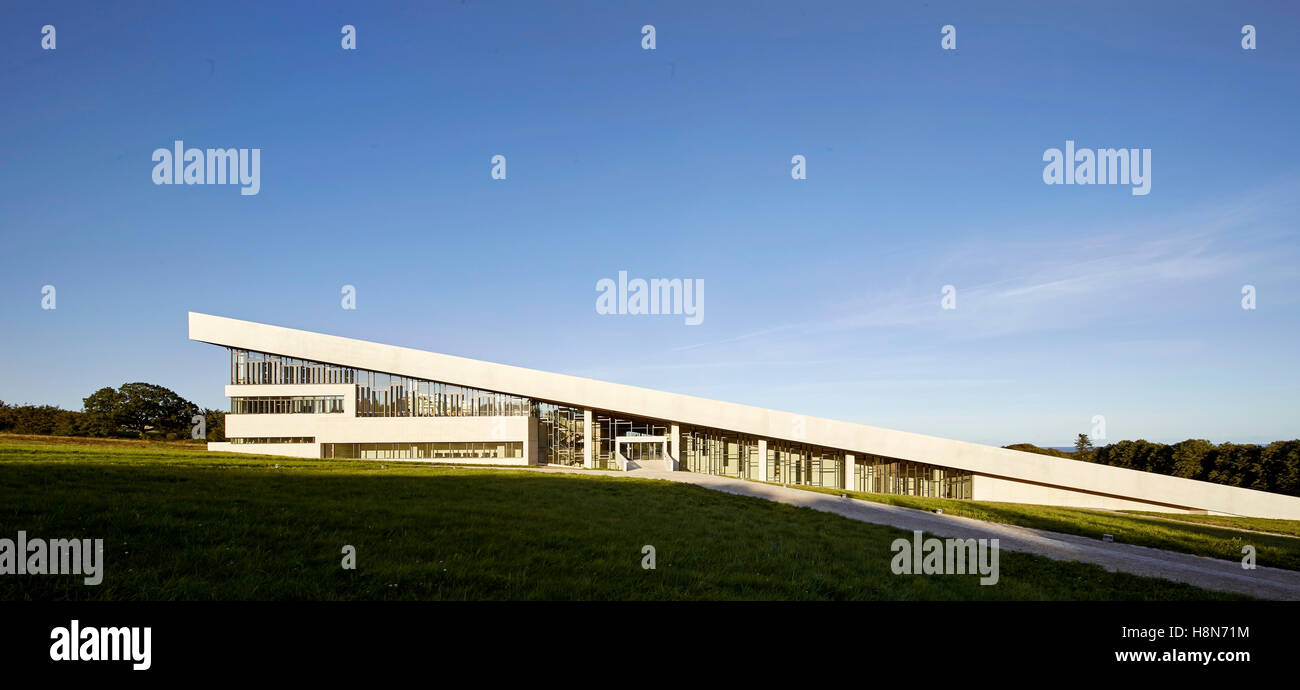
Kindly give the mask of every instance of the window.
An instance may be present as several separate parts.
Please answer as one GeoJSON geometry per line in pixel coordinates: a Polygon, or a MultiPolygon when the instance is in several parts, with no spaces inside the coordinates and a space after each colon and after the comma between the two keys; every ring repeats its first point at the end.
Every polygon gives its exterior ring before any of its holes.
{"type": "Polygon", "coordinates": [[[235,385],[262,384],[324,384],[347,383],[356,385],[356,413],[358,417],[508,416],[527,416],[533,406],[528,398],[501,393],[467,388],[456,385],[281,356],[231,348],[231,383],[235,385]]]}
{"type": "Polygon", "coordinates": [[[400,443],[323,443],[321,449],[321,457],[328,459],[384,459],[407,460],[465,460],[523,458],[523,442],[404,442],[400,443]]]}
{"type": "Polygon", "coordinates": [[[231,397],[231,414],[335,414],[344,412],[344,400],[341,396],[290,396],[268,397],[231,397]]]}

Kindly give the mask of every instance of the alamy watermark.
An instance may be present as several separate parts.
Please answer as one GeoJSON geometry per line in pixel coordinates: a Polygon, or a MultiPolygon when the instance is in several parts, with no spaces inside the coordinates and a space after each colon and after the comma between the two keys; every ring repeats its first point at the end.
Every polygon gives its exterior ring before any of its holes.
{"type": "Polygon", "coordinates": [[[1091,421],[1091,428],[1090,439],[1101,441],[1106,441],[1106,420],[1105,415],[1097,414],[1092,416],[1091,421]]]}
{"type": "Polygon", "coordinates": [[[131,661],[133,670],[148,670],[151,666],[151,627],[108,627],[80,626],[79,620],[73,619],[67,627],[58,626],[52,629],[50,634],[51,644],[49,655],[52,661],[131,661]]]}
{"type": "Polygon", "coordinates": [[[941,309],[946,310],[955,310],[957,307],[957,291],[954,285],[948,284],[941,287],[941,309]]]}
{"type": "Polygon", "coordinates": [[[914,530],[912,539],[898,538],[891,543],[891,551],[896,552],[891,561],[891,569],[894,574],[920,574],[931,575],[980,574],[980,585],[995,585],[999,579],[999,539],[962,539],[950,538],[943,540],[933,537],[923,540],[923,531],[914,530]]]}
{"type": "Polygon", "coordinates": [[[946,50],[956,50],[957,46],[957,33],[954,25],[949,24],[941,27],[941,49],[946,50]]]}
{"type": "Polygon", "coordinates": [[[155,163],[152,174],[154,185],[229,184],[243,185],[239,193],[246,196],[257,195],[260,191],[260,148],[241,148],[213,149],[185,148],[183,140],[176,140],[172,149],[158,148],[153,152],[152,159],[155,163]]]}
{"type": "Polygon", "coordinates": [[[609,278],[603,278],[597,281],[595,288],[599,293],[595,305],[596,313],[603,315],[685,315],[685,325],[699,325],[704,319],[704,279],[667,279],[655,278],[648,281],[640,278],[628,279],[626,271],[619,271],[617,282],[609,278]]]}
{"type": "Polygon", "coordinates": [[[28,539],[26,531],[19,531],[16,539],[0,538],[0,575],[83,575],[84,585],[95,586],[101,584],[103,577],[103,539],[28,539]]]}
{"type": "Polygon", "coordinates": [[[1066,140],[1065,149],[1049,148],[1044,151],[1042,160],[1047,163],[1042,174],[1043,181],[1049,185],[1124,184],[1131,185],[1131,195],[1142,196],[1149,194],[1151,187],[1151,149],[1100,149],[1076,148],[1074,140],[1066,140]]]}

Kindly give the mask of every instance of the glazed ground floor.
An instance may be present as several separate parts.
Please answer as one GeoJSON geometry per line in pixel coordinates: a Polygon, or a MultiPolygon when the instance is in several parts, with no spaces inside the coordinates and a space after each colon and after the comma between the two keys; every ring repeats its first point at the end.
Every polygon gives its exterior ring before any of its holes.
{"type": "MultiPolygon", "coordinates": [[[[225,421],[229,442],[209,444],[209,449],[310,458],[402,461],[483,465],[568,467],[620,471],[649,466],[669,470],[764,482],[886,494],[1044,504],[1077,507],[1204,513],[1191,507],[1139,501],[1102,493],[1078,491],[880,455],[736,433],[717,429],[547,404],[536,406],[527,414],[444,417],[359,417],[352,415],[352,396],[342,396],[345,402],[341,413],[317,412],[331,407],[314,402],[303,413],[263,412],[229,414],[225,421]]],[[[233,409],[251,409],[246,401],[231,404],[233,409]]],[[[231,400],[249,397],[236,389],[231,400]]]]}

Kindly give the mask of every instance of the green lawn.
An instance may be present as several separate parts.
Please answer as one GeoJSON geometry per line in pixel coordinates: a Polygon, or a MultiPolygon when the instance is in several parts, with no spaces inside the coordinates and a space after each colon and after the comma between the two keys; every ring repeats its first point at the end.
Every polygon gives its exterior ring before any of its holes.
{"type": "Polygon", "coordinates": [[[1189,514],[1173,514],[1138,511],[1122,511],[1127,513],[1192,523],[1220,526],[1234,529],[1273,533],[1300,537],[1300,521],[1275,519],[1189,514]]]}
{"type": "Polygon", "coordinates": [[[823,513],[670,482],[509,470],[355,461],[296,460],[208,452],[183,444],[46,440],[0,436],[0,537],[12,539],[23,529],[33,538],[105,538],[106,561],[103,585],[89,588],[74,576],[0,576],[0,599],[248,600],[423,599],[794,599],[798,600],[1169,599],[1234,598],[1170,582],[1105,571],[1095,566],[1002,552],[999,585],[980,586],[976,576],[905,576],[890,573],[891,541],[908,533],[823,513]],[[358,569],[341,569],[341,548],[348,543],[358,548],[358,569]],[[657,547],[657,570],[641,569],[643,545],[657,547]]]}
{"type": "MultiPolygon", "coordinates": [[[[1117,512],[1008,503],[984,502],[851,492],[847,492],[852,498],[925,510],[941,509],[948,514],[1007,524],[1099,538],[1104,534],[1112,534],[1116,542],[1139,545],[1236,561],[1243,557],[1242,546],[1253,545],[1256,549],[1257,564],[1300,571],[1300,538],[1259,533],[1245,530],[1264,530],[1287,534],[1300,534],[1300,521],[1296,521],[1134,512],[1117,512]]],[[[842,490],[809,487],[798,487],[838,496],[842,490]]]]}

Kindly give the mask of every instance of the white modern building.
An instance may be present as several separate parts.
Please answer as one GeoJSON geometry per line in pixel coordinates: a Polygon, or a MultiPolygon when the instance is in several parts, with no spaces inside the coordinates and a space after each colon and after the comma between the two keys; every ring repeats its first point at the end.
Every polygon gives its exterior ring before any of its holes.
{"type": "Polygon", "coordinates": [[[1300,520],[1300,498],[700,398],[204,314],[189,313],[189,338],[229,348],[231,380],[225,391],[232,403],[224,429],[229,442],[209,443],[209,449],[311,458],[347,458],[504,465],[558,465],[619,470],[640,466],[723,475],[744,479],[884,493],[1095,508],[1212,513],[1300,520]]]}

